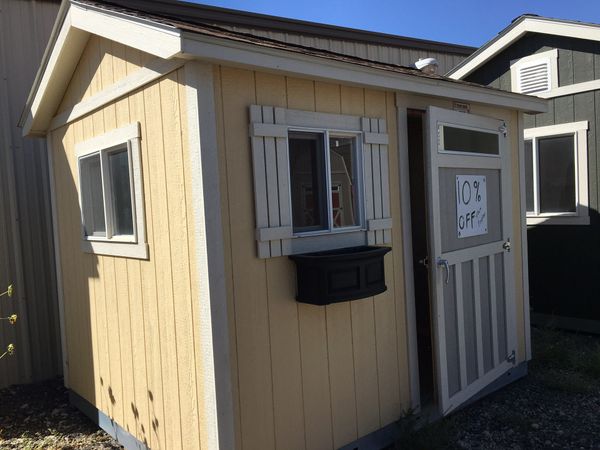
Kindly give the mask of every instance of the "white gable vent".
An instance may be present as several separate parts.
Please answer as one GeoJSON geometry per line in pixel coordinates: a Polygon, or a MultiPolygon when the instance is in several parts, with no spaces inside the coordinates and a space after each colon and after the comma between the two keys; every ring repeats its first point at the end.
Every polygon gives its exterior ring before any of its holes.
{"type": "Polygon", "coordinates": [[[546,59],[537,61],[530,65],[529,64],[519,69],[518,80],[519,91],[522,93],[527,94],[539,92],[544,92],[550,90],[551,84],[550,61],[546,59]]]}
{"type": "Polygon", "coordinates": [[[526,56],[519,59],[511,61],[511,82],[513,91],[525,94],[535,94],[544,92],[548,92],[558,87],[558,49],[551,50],[526,56]]]}

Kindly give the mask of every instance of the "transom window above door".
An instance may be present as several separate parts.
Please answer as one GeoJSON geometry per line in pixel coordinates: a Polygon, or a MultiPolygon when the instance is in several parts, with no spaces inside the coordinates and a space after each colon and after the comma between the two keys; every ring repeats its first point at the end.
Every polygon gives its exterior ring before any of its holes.
{"type": "Polygon", "coordinates": [[[526,204],[528,225],[545,224],[567,225],[572,224],[589,224],[588,206],[587,149],[587,137],[588,121],[526,129],[524,133],[525,142],[526,204]]]}

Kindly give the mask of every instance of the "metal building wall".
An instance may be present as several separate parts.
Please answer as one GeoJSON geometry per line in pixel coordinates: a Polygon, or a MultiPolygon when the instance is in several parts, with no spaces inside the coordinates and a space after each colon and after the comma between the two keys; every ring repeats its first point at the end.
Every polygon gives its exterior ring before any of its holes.
{"type": "Polygon", "coordinates": [[[214,24],[241,33],[246,33],[283,42],[306,46],[385,63],[409,66],[421,58],[433,57],[437,59],[439,65],[438,74],[444,74],[468,57],[468,52],[456,53],[449,48],[448,51],[418,48],[415,43],[415,47],[406,47],[382,43],[380,44],[338,38],[317,36],[276,30],[268,30],[237,25],[221,24],[214,24]]]}
{"type": "Polygon", "coordinates": [[[0,297],[0,318],[15,313],[20,317],[14,326],[5,321],[0,322],[0,354],[9,342],[17,346],[15,355],[0,361],[0,387],[18,383],[27,383],[57,376],[62,372],[59,321],[54,259],[52,225],[49,191],[47,155],[44,140],[23,139],[17,124],[49,37],[59,6],[59,1],[0,0],[0,292],[11,282],[15,287],[15,294],[12,299],[0,297]]]}

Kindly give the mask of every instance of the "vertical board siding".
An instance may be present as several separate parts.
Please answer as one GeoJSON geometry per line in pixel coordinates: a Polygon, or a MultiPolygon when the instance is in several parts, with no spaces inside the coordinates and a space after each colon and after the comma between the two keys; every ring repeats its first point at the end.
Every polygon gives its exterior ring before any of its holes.
{"type": "MultiPolygon", "coordinates": [[[[394,94],[384,92],[219,66],[215,71],[215,84],[219,137],[221,183],[227,289],[229,301],[232,380],[237,426],[237,447],[245,449],[290,449],[337,448],[398,419],[409,408],[407,347],[402,274],[401,229],[396,225],[391,231],[394,250],[385,257],[387,293],[366,299],[321,307],[295,302],[295,266],[285,257],[258,259],[254,242],[254,206],[251,152],[248,128],[250,105],[255,104],[331,113],[383,118],[387,121],[390,137],[389,168],[397,167],[394,94]]],[[[392,169],[389,173],[391,216],[400,217],[398,174],[392,169]]]]}
{"type": "Polygon", "coordinates": [[[0,349],[4,350],[9,343],[14,343],[17,349],[14,357],[3,360],[0,366],[0,386],[38,381],[62,374],[61,350],[49,183],[48,163],[45,141],[36,139],[24,139],[17,124],[51,31],[59,6],[57,2],[0,0],[0,113],[0,257],[0,292],[4,291],[8,284],[14,283],[15,295],[11,300],[3,296],[0,302],[0,317],[6,317],[15,312],[20,318],[13,327],[4,322],[0,329],[0,349]]]}
{"type": "MultiPolygon", "coordinates": [[[[600,136],[598,132],[600,125],[600,91],[590,91],[548,99],[549,110],[545,113],[524,116],[524,129],[580,121],[588,121],[587,141],[588,159],[588,191],[590,226],[535,226],[528,229],[529,288],[532,311],[548,315],[599,320],[600,308],[597,298],[600,293],[595,278],[600,266],[600,258],[595,250],[599,243],[600,209],[599,162],[600,136]],[[578,296],[572,296],[570,290],[574,282],[578,287],[578,296]]],[[[558,49],[558,79],[560,87],[600,79],[600,47],[597,42],[552,35],[530,33],[517,41],[468,76],[466,80],[496,86],[501,80],[499,87],[510,91],[510,60],[553,49],[558,49]]]]}
{"type": "MultiPolygon", "coordinates": [[[[185,92],[182,68],[79,120],[52,132],[55,177],[65,309],[65,331],[67,335],[70,387],[150,448],[169,449],[200,449],[200,411],[197,392],[201,385],[198,379],[197,305],[194,301],[195,267],[191,261],[194,242],[193,211],[187,149],[185,92]],[[80,248],[81,224],[78,196],[78,171],[74,148],[78,143],[133,122],[141,124],[141,155],[149,260],[139,260],[83,253],[80,248]]],[[[138,67],[143,55],[116,48],[110,41],[92,38],[88,47],[94,45],[94,51],[80,62],[94,61],[95,73],[86,70],[88,78],[72,81],[82,94],[92,88],[100,89],[123,77],[130,68],[138,67]]]]}
{"type": "Polygon", "coordinates": [[[152,59],[152,55],[110,40],[102,38],[96,35],[91,35],[76,67],[60,104],[56,112],[58,114],[68,110],[78,103],[116,83],[137,70],[152,59]]]}

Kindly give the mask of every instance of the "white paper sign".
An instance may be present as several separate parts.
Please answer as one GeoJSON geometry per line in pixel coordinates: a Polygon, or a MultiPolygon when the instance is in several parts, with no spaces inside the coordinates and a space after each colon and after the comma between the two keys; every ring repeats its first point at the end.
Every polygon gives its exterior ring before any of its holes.
{"type": "Polygon", "coordinates": [[[487,234],[487,201],[486,180],[486,176],[470,175],[456,175],[457,221],[457,230],[458,238],[463,238],[487,234]]]}

